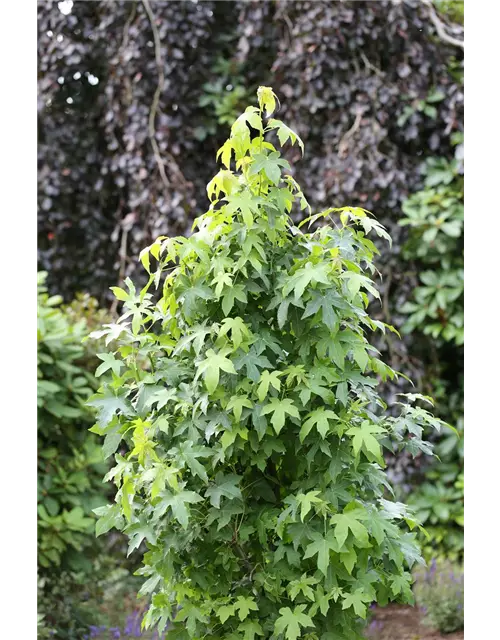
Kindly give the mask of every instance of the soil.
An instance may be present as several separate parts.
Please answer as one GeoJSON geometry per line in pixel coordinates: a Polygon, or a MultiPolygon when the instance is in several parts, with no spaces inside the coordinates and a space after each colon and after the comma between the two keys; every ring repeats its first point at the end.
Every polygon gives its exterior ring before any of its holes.
{"type": "Polygon", "coordinates": [[[397,605],[388,605],[387,607],[374,609],[371,620],[379,624],[371,623],[371,628],[366,637],[375,640],[464,640],[464,631],[459,631],[448,634],[442,634],[438,631],[432,629],[422,623],[422,618],[418,609],[414,607],[397,605]]]}

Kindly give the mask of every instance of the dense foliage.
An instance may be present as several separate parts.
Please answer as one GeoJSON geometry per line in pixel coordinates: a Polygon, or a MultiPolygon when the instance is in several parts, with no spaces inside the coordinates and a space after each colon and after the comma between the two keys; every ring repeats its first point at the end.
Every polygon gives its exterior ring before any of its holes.
{"type": "MultiPolygon", "coordinates": [[[[447,247],[438,253],[423,225],[450,214],[459,225],[463,167],[463,49],[452,42],[463,39],[463,1],[436,0],[433,7],[419,0],[365,2],[205,1],[74,2],[68,15],[58,6],[72,3],[39,2],[39,265],[49,272],[49,288],[68,299],[83,289],[103,301],[110,284],[129,276],[142,285],[147,281],[136,260],[141,248],[161,233],[189,235],[192,221],[203,203],[213,155],[225,138],[229,125],[259,83],[271,83],[284,101],[280,114],[297,129],[309,150],[302,163],[292,165],[293,176],[303,185],[315,209],[347,202],[374,210],[393,238],[393,250],[379,256],[382,306],[371,309],[371,317],[408,329],[401,342],[388,333],[372,340],[392,365],[408,373],[420,388],[438,399],[439,415],[461,430],[463,421],[463,350],[460,344],[461,324],[461,250],[454,252],[455,236],[440,231],[438,237],[447,247]],[[420,272],[438,272],[440,280],[429,284],[420,279],[420,272]],[[423,216],[417,226],[398,224],[413,213],[423,216]],[[434,15],[437,11],[449,40],[438,33],[434,15]],[[452,182],[431,183],[438,174],[454,175],[452,182]]],[[[462,554],[462,440],[446,439],[436,446],[446,465],[430,468],[423,458],[401,455],[389,460],[391,477],[406,494],[419,483],[423,490],[413,498],[433,537],[428,551],[462,554]]],[[[384,398],[409,389],[403,378],[386,381],[384,398]]],[[[287,160],[297,160],[297,147],[289,149],[287,160]]],[[[305,212],[291,212],[297,223],[305,212]]]]}
{"type": "Polygon", "coordinates": [[[92,510],[107,501],[107,490],[102,484],[102,475],[107,469],[96,437],[87,431],[92,423],[92,415],[85,402],[97,387],[95,378],[91,373],[97,361],[81,343],[91,329],[105,320],[106,314],[98,311],[94,300],[82,295],[69,307],[63,307],[61,296],[49,296],[45,285],[46,274],[42,272],[38,275],[38,545],[39,578],[39,611],[48,627],[57,626],[58,632],[55,638],[81,638],[86,628],[85,622],[77,613],[79,601],[87,588],[82,588],[96,568],[96,554],[101,545],[97,545],[94,536],[95,517],[92,510]]]}
{"type": "Polygon", "coordinates": [[[392,490],[383,470],[382,446],[391,440],[414,455],[433,451],[421,438],[424,426],[440,429],[442,423],[411,403],[423,396],[413,395],[396,404],[396,417],[389,416],[377,389],[378,381],[399,375],[379,358],[367,335],[393,328],[367,315],[368,294],[379,295],[373,283],[375,244],[366,236],[371,230],[388,239],[384,228],[360,208],[329,209],[306,220],[310,225],[327,217],[332,223],[306,234],[289,218],[293,209],[311,210],[303,193],[267,134],[303,149],[302,140],[281,121],[271,117],[276,107],[276,95],[267,87],[258,88],[259,107],[248,107],[232,126],[230,137],[217,153],[225,167],[206,186],[211,208],[195,222],[196,232],[189,237],[159,238],[140,254],[150,282],[139,292],[129,278],[125,289],[113,287],[114,295],[125,304],[121,318],[93,335],[116,339],[116,347],[105,358],[114,378],[104,384],[89,403],[98,409],[98,421],[92,430],[106,437],[106,453],[125,445],[128,453],[115,455],[116,465],[106,476],[118,486],[115,503],[98,509],[98,534],[116,527],[129,535],[131,551],[146,541],[141,592],[153,594],[144,625],[173,623],[169,635],[185,638],[274,636],[294,640],[306,629],[316,638],[359,638],[369,602],[412,601],[410,567],[421,560],[413,529],[417,523],[404,504],[388,499],[392,490]],[[150,290],[154,283],[161,294],[159,298],[150,290]]]}
{"type": "Polygon", "coordinates": [[[61,307],[62,299],[58,296],[49,296],[44,285],[46,274],[42,272],[38,278],[38,468],[39,563],[44,568],[63,565],[77,570],[86,562],[85,551],[87,545],[94,545],[92,509],[103,503],[101,477],[105,470],[101,451],[95,437],[87,431],[93,417],[85,403],[95,387],[94,379],[83,363],[85,352],[81,341],[88,333],[85,319],[73,322],[61,307]]]}
{"type": "Polygon", "coordinates": [[[411,299],[401,308],[408,316],[402,330],[415,336],[432,336],[425,341],[430,354],[427,387],[438,399],[440,415],[454,424],[462,437],[458,440],[453,436],[447,436],[437,444],[436,451],[442,461],[438,465],[425,468],[425,479],[407,496],[410,503],[414,505],[430,536],[425,549],[427,557],[443,554],[452,559],[461,559],[463,554],[464,496],[463,473],[463,360],[464,292],[463,211],[463,178],[460,174],[460,156],[450,162],[443,159],[429,159],[422,169],[425,177],[424,189],[411,196],[402,206],[406,216],[399,223],[410,227],[409,239],[403,247],[403,257],[411,262],[418,275],[418,282],[411,299]]]}

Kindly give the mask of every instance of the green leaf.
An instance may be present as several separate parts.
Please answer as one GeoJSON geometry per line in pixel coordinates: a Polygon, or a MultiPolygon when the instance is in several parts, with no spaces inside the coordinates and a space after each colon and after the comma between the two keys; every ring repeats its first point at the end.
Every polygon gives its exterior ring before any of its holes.
{"type": "Polygon", "coordinates": [[[300,299],[308,285],[317,283],[330,284],[329,274],[330,266],[326,263],[320,263],[314,266],[312,263],[308,262],[304,267],[296,271],[294,275],[289,278],[287,283],[283,289],[283,295],[286,296],[293,290],[294,294],[296,300],[300,299]]]}
{"type": "Polygon", "coordinates": [[[279,611],[280,615],[275,623],[274,629],[276,634],[282,634],[284,633],[286,640],[296,640],[301,634],[300,627],[313,627],[315,626],[311,618],[303,612],[306,606],[307,605],[297,605],[293,611],[288,607],[281,608],[279,611]]]}
{"type": "Polygon", "coordinates": [[[250,336],[250,332],[243,319],[239,317],[234,318],[225,318],[222,323],[221,328],[218,334],[221,337],[226,336],[231,330],[231,339],[236,350],[241,345],[242,341],[250,336]]]}
{"type": "Polygon", "coordinates": [[[220,370],[228,373],[237,374],[232,361],[226,357],[230,350],[228,349],[223,349],[216,354],[212,349],[208,349],[206,353],[206,358],[198,364],[197,375],[203,374],[206,386],[209,393],[213,393],[216,389],[219,383],[220,370]]]}
{"type": "Polygon", "coordinates": [[[254,156],[252,164],[250,168],[250,174],[253,175],[263,172],[267,178],[272,184],[277,185],[281,178],[281,167],[288,168],[289,170],[290,167],[287,161],[280,159],[279,152],[271,152],[268,156],[264,153],[259,153],[254,156]]]}
{"type": "Polygon", "coordinates": [[[230,169],[230,162],[231,156],[233,149],[233,144],[229,138],[217,152],[216,157],[217,160],[221,155],[222,164],[228,169],[230,169]]]}
{"type": "Polygon", "coordinates": [[[247,377],[254,383],[258,382],[260,375],[259,369],[268,368],[272,369],[272,365],[266,356],[257,353],[253,346],[248,353],[244,353],[234,359],[234,365],[238,372],[243,368],[245,368],[247,377]]]}
{"type": "Polygon", "coordinates": [[[325,502],[320,498],[318,496],[321,492],[316,490],[317,491],[311,491],[306,494],[300,493],[296,496],[296,500],[301,506],[301,521],[304,521],[305,516],[308,514],[312,507],[312,504],[315,503],[320,504],[325,502]]]}
{"type": "Polygon", "coordinates": [[[357,615],[366,620],[367,603],[371,602],[371,598],[369,595],[365,594],[362,588],[361,588],[352,593],[344,593],[343,598],[342,609],[345,610],[352,607],[357,615]]]}
{"type": "Polygon", "coordinates": [[[325,438],[330,429],[330,425],[329,420],[339,420],[339,417],[333,411],[325,409],[324,407],[320,407],[309,414],[307,419],[302,426],[299,435],[300,440],[302,443],[314,426],[315,426],[322,438],[325,438]]]}
{"type": "Polygon", "coordinates": [[[368,532],[365,526],[359,521],[367,519],[367,515],[365,511],[357,507],[356,509],[348,511],[344,509],[343,513],[336,514],[331,517],[331,523],[335,525],[334,535],[339,545],[342,546],[346,540],[350,529],[355,539],[365,547],[368,543],[368,532]]]}
{"type": "Polygon", "coordinates": [[[330,550],[338,553],[342,544],[338,542],[332,531],[329,531],[324,537],[320,534],[316,532],[313,535],[313,542],[307,546],[304,556],[304,560],[317,554],[317,567],[326,578],[327,572],[330,561],[330,550]]]}
{"type": "Polygon", "coordinates": [[[238,596],[236,601],[234,605],[235,611],[238,611],[238,616],[241,622],[246,619],[251,611],[258,611],[258,607],[254,599],[249,597],[238,596]]]}
{"type": "Polygon", "coordinates": [[[239,284],[233,286],[225,292],[222,302],[222,308],[225,315],[229,315],[230,312],[234,305],[235,300],[238,300],[242,302],[247,302],[247,297],[243,285],[239,284]]]}
{"type": "Polygon", "coordinates": [[[229,401],[226,408],[228,412],[232,410],[237,421],[240,421],[243,408],[247,408],[251,409],[253,407],[253,403],[251,401],[247,396],[232,396],[229,401]]]}
{"type": "Polygon", "coordinates": [[[212,450],[207,447],[193,445],[192,441],[185,441],[181,443],[180,448],[171,450],[172,453],[176,453],[179,460],[186,464],[189,468],[192,474],[201,478],[203,482],[208,482],[208,477],[204,468],[197,459],[207,457],[212,455],[212,450]]]}
{"type": "Polygon", "coordinates": [[[272,119],[268,121],[268,128],[277,129],[277,133],[280,143],[283,146],[289,138],[293,146],[297,141],[304,155],[304,145],[302,141],[298,135],[291,129],[280,120],[272,119]]]}
{"type": "Polygon", "coordinates": [[[120,530],[123,526],[124,521],[120,511],[120,505],[117,504],[113,505],[109,505],[95,509],[94,508],[94,513],[99,516],[99,520],[96,523],[96,536],[102,535],[113,528],[120,530]]]}
{"type": "Polygon", "coordinates": [[[281,381],[279,380],[280,372],[275,371],[271,372],[264,370],[261,374],[260,379],[260,383],[257,390],[257,395],[261,403],[267,396],[270,384],[275,390],[279,391],[281,387],[281,381]]]}
{"type": "Polygon", "coordinates": [[[220,621],[224,624],[229,618],[235,614],[235,604],[229,605],[226,604],[219,607],[216,611],[220,621]]]}
{"type": "Polygon", "coordinates": [[[110,287],[111,290],[116,298],[121,301],[128,301],[128,300],[133,297],[126,293],[122,288],[118,287],[110,287]]]}
{"type": "Polygon", "coordinates": [[[216,509],[220,509],[220,501],[223,496],[231,500],[238,499],[242,499],[241,491],[238,485],[241,479],[241,476],[230,474],[225,475],[221,472],[218,472],[215,478],[215,482],[210,484],[205,493],[205,496],[209,498],[211,503],[216,509]]]}
{"type": "Polygon", "coordinates": [[[203,498],[198,494],[196,492],[183,490],[175,494],[165,492],[159,504],[161,509],[159,513],[164,513],[169,506],[174,517],[184,529],[187,529],[189,520],[189,511],[186,505],[191,504],[195,504],[203,501],[203,498]]]}
{"type": "Polygon", "coordinates": [[[347,430],[346,434],[352,436],[352,444],[355,455],[358,455],[361,449],[367,454],[371,455],[376,460],[384,467],[384,461],[382,455],[381,445],[380,444],[375,436],[387,432],[384,428],[371,424],[367,421],[363,421],[360,426],[354,426],[347,430]]]}
{"type": "Polygon", "coordinates": [[[118,376],[124,365],[121,360],[116,360],[113,354],[101,353],[96,354],[103,362],[97,369],[95,373],[97,378],[110,369],[118,376]]]}
{"type": "Polygon", "coordinates": [[[289,415],[296,418],[300,418],[298,410],[291,399],[285,399],[281,400],[277,398],[272,398],[270,402],[261,410],[261,415],[266,415],[272,412],[271,422],[277,434],[279,434],[285,423],[286,415],[289,415]]]}
{"type": "Polygon", "coordinates": [[[260,86],[257,91],[258,100],[261,110],[265,110],[268,117],[274,112],[276,105],[276,96],[273,91],[271,87],[260,86]]]}
{"type": "Polygon", "coordinates": [[[98,418],[97,423],[99,427],[104,428],[110,423],[114,415],[120,411],[127,415],[129,412],[129,406],[125,394],[116,395],[114,391],[107,387],[106,387],[103,392],[93,395],[87,402],[88,405],[94,407],[98,410],[98,418]]]}
{"type": "Polygon", "coordinates": [[[255,635],[262,636],[265,634],[260,624],[257,620],[247,619],[238,626],[238,631],[243,633],[244,640],[254,640],[255,635]]]}
{"type": "Polygon", "coordinates": [[[304,573],[300,579],[290,582],[287,589],[293,602],[301,592],[305,597],[311,601],[315,600],[314,592],[310,585],[314,585],[318,583],[318,580],[312,576],[308,576],[304,573]]]}
{"type": "Polygon", "coordinates": [[[412,595],[410,586],[412,581],[411,574],[404,571],[402,575],[396,575],[390,578],[391,588],[391,592],[395,595],[402,594],[407,598],[411,599],[412,595]]]}

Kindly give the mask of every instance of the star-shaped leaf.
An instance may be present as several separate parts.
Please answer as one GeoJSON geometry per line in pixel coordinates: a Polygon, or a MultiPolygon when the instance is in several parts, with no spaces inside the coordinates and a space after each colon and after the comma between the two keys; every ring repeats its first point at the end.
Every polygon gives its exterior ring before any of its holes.
{"type": "Polygon", "coordinates": [[[342,607],[343,610],[347,609],[352,607],[357,615],[364,619],[366,618],[367,604],[371,601],[371,597],[365,593],[361,587],[353,593],[344,593],[342,607]]]}
{"type": "Polygon", "coordinates": [[[293,612],[289,607],[282,608],[279,610],[280,616],[275,623],[275,633],[280,634],[284,633],[286,640],[296,640],[301,634],[300,627],[313,627],[315,626],[311,618],[303,612],[306,606],[307,605],[299,605],[294,608],[293,612]]]}
{"type": "Polygon", "coordinates": [[[278,398],[273,398],[262,410],[261,415],[266,415],[272,412],[271,422],[277,434],[279,434],[285,423],[286,415],[289,415],[296,418],[300,417],[298,410],[291,399],[286,398],[282,400],[278,398]]]}
{"type": "Polygon", "coordinates": [[[221,370],[228,373],[236,374],[233,362],[225,356],[230,353],[230,349],[223,349],[216,354],[212,349],[208,349],[206,353],[206,358],[198,364],[197,376],[203,374],[207,390],[211,393],[215,391],[219,383],[220,372],[221,370]]]}
{"type": "Polygon", "coordinates": [[[348,510],[344,509],[344,513],[338,513],[331,517],[331,523],[335,525],[335,531],[334,535],[341,547],[346,540],[350,529],[356,540],[360,542],[365,547],[368,543],[368,532],[365,526],[359,521],[368,518],[367,514],[363,509],[357,508],[358,509],[348,510]]]}
{"type": "Polygon", "coordinates": [[[213,506],[218,509],[220,508],[220,501],[223,496],[231,500],[236,499],[241,499],[242,497],[241,491],[238,484],[242,477],[234,474],[224,474],[220,472],[216,476],[214,483],[209,485],[205,493],[206,496],[210,498],[210,501],[213,506]]]}
{"type": "Polygon", "coordinates": [[[320,407],[309,414],[307,419],[302,426],[299,435],[300,441],[302,442],[314,426],[323,439],[330,430],[330,425],[329,420],[339,420],[339,417],[333,411],[325,409],[324,407],[320,407]]]}
{"type": "Polygon", "coordinates": [[[381,446],[375,435],[386,433],[385,429],[377,425],[371,423],[365,420],[361,424],[360,426],[354,426],[347,430],[345,434],[352,436],[352,445],[355,455],[358,455],[361,449],[367,454],[370,459],[372,458],[379,462],[383,467],[385,464],[382,455],[381,446]]]}
{"type": "Polygon", "coordinates": [[[116,395],[109,387],[106,387],[104,392],[96,394],[90,398],[87,404],[98,409],[98,418],[97,423],[99,427],[104,428],[110,423],[113,417],[118,411],[122,411],[126,415],[130,413],[131,408],[124,394],[120,394],[116,395]]]}
{"type": "Polygon", "coordinates": [[[100,376],[110,369],[118,376],[124,365],[123,361],[115,359],[114,355],[110,353],[100,353],[96,355],[104,362],[97,368],[95,373],[96,377],[100,376]]]}
{"type": "Polygon", "coordinates": [[[326,578],[328,568],[330,561],[330,551],[338,552],[341,546],[331,530],[324,537],[319,533],[315,532],[313,535],[313,541],[306,549],[304,556],[305,559],[310,558],[317,554],[317,566],[326,578]]]}

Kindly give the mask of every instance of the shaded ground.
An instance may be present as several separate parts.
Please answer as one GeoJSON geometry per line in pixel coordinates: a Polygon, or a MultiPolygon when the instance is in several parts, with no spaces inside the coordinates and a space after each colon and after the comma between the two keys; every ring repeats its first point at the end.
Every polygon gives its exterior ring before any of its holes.
{"type": "Polygon", "coordinates": [[[418,609],[413,607],[398,605],[390,605],[383,608],[377,608],[374,610],[367,637],[376,640],[464,640],[464,632],[460,631],[449,634],[442,634],[437,631],[431,629],[422,623],[422,617],[418,609]]]}

